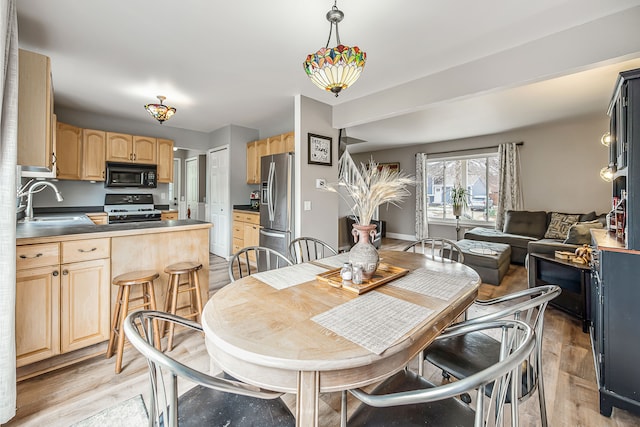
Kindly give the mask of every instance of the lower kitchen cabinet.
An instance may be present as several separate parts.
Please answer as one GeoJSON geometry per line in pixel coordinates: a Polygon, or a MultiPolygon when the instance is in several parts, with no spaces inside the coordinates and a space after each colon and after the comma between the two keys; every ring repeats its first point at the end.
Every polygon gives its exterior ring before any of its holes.
{"type": "Polygon", "coordinates": [[[75,350],[107,340],[109,336],[110,284],[110,238],[103,238],[17,246],[16,275],[16,348],[17,368],[63,353],[75,350]]]}
{"type": "Polygon", "coordinates": [[[17,367],[19,367],[54,356],[60,353],[60,328],[59,323],[60,285],[59,266],[55,265],[18,270],[16,274],[16,311],[15,315],[16,329],[16,357],[17,367]]]}
{"type": "Polygon", "coordinates": [[[61,265],[60,320],[60,343],[62,353],[75,350],[104,341],[109,339],[110,281],[110,274],[109,259],[99,259],[89,261],[66,264],[61,265]]]}
{"type": "Polygon", "coordinates": [[[259,212],[235,211],[233,213],[233,244],[232,251],[235,253],[244,247],[249,246],[258,246],[259,244],[260,217],[259,212]]]}

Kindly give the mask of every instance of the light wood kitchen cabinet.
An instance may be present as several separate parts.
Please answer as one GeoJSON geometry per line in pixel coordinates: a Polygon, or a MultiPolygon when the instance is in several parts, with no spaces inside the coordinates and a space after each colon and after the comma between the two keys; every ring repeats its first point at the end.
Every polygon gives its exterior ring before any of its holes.
{"type": "Polygon", "coordinates": [[[133,149],[132,154],[134,163],[153,164],[158,164],[157,149],[157,140],[158,139],[144,136],[133,136],[133,149]]]}
{"type": "Polygon", "coordinates": [[[169,220],[177,220],[178,218],[178,212],[176,211],[161,211],[161,219],[162,221],[169,220]]]}
{"type": "Polygon", "coordinates": [[[108,132],[106,134],[106,161],[115,162],[133,162],[133,137],[132,135],[108,132]]]}
{"type": "Polygon", "coordinates": [[[56,126],[57,162],[57,178],[61,179],[80,180],[82,172],[82,161],[83,157],[82,150],[82,129],[78,127],[64,123],[58,122],[56,126]]]}
{"type": "Polygon", "coordinates": [[[258,212],[236,211],[233,212],[233,240],[232,249],[234,253],[247,246],[255,246],[259,245],[260,216],[258,212]]]}
{"type": "Polygon", "coordinates": [[[50,59],[46,56],[20,49],[19,54],[18,97],[18,139],[17,164],[22,165],[24,171],[55,171],[55,135],[56,131],[53,110],[53,90],[50,59]]]}
{"type": "Polygon", "coordinates": [[[110,285],[110,238],[92,239],[17,246],[16,272],[16,354],[18,367],[107,340],[109,336],[110,285]]]}
{"type": "Polygon", "coordinates": [[[95,213],[88,213],[86,214],[93,223],[99,225],[104,224],[108,224],[108,214],[105,212],[97,212],[95,213]]]}
{"type": "Polygon", "coordinates": [[[59,256],[59,243],[47,243],[43,244],[18,246],[16,252],[16,307],[15,311],[16,327],[16,363],[18,367],[54,356],[60,353],[60,336],[59,315],[60,293],[59,256]]]}
{"type": "Polygon", "coordinates": [[[294,139],[294,132],[289,132],[284,134],[274,136],[260,140],[254,141],[247,143],[247,184],[260,184],[261,176],[261,157],[268,155],[289,152],[293,152],[295,148],[294,139]]]}
{"type": "Polygon", "coordinates": [[[157,167],[158,183],[171,183],[173,180],[173,140],[165,139],[157,138],[157,167]]]}
{"type": "Polygon", "coordinates": [[[115,162],[154,164],[157,162],[157,139],[144,136],[135,136],[126,134],[107,132],[106,151],[106,161],[115,162]]]}
{"type": "Polygon", "coordinates": [[[82,167],[81,180],[105,181],[105,161],[106,139],[106,132],[101,130],[83,129],[82,132],[82,167]]]}
{"type": "Polygon", "coordinates": [[[246,180],[247,184],[257,184],[259,178],[257,174],[257,151],[256,140],[248,143],[247,142],[246,161],[247,178],[246,180]]]}

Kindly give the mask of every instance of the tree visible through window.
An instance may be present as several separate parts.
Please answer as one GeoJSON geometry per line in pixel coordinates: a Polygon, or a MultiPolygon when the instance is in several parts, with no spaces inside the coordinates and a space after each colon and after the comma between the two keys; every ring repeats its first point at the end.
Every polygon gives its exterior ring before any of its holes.
{"type": "Polygon", "coordinates": [[[460,186],[466,189],[468,194],[467,201],[468,206],[463,212],[461,220],[484,222],[495,222],[496,216],[499,187],[498,171],[499,167],[497,153],[469,157],[432,160],[427,162],[427,172],[424,184],[428,206],[428,219],[441,220],[455,219],[453,212],[451,200],[451,190],[455,187],[460,186]]]}

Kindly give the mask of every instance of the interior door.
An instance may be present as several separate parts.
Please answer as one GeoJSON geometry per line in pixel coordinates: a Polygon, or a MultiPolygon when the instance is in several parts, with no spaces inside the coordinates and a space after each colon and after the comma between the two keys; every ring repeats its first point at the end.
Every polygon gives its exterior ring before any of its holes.
{"type": "Polygon", "coordinates": [[[229,153],[228,146],[214,149],[208,151],[209,183],[209,221],[214,225],[210,230],[210,252],[221,257],[227,257],[230,252],[230,224],[231,218],[229,214],[229,153]]]}
{"type": "Polygon", "coordinates": [[[185,178],[186,186],[185,184],[186,200],[188,217],[192,219],[198,219],[198,180],[198,159],[196,157],[186,159],[185,164],[185,178]]]}
{"type": "Polygon", "coordinates": [[[180,212],[179,205],[179,200],[181,200],[181,188],[180,171],[181,173],[180,164],[180,158],[173,158],[173,173],[172,182],[169,183],[169,195],[170,209],[178,211],[179,219],[183,219],[186,217],[183,212],[180,212]]]}

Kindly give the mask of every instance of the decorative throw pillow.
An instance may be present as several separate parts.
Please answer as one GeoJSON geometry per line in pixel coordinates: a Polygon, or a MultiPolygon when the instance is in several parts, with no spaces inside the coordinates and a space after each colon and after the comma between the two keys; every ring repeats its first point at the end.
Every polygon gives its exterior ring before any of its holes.
{"type": "Polygon", "coordinates": [[[543,238],[556,239],[565,239],[567,235],[569,229],[573,224],[577,223],[579,218],[580,214],[564,214],[555,212],[551,212],[551,219],[546,232],[543,238]]]}
{"type": "Polygon", "coordinates": [[[603,229],[603,225],[598,219],[593,221],[585,222],[579,222],[575,224],[570,227],[565,240],[563,243],[568,244],[575,244],[577,245],[590,244],[591,240],[590,229],[595,228],[603,229]]]}

